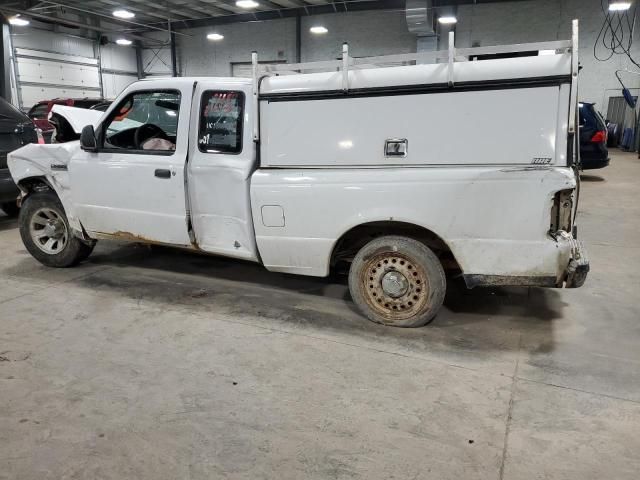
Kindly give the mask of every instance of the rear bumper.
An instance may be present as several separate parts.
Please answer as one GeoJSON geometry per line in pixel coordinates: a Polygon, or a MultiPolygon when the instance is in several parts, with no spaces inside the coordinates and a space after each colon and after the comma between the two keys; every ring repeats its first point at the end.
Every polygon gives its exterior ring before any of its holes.
{"type": "Polygon", "coordinates": [[[565,240],[569,245],[571,256],[568,264],[564,272],[564,277],[558,285],[560,288],[563,283],[566,288],[576,288],[580,287],[585,283],[587,275],[590,269],[590,264],[588,259],[586,250],[582,242],[574,238],[565,232],[561,232],[565,235],[565,240]]]}
{"type": "Polygon", "coordinates": [[[552,253],[548,253],[545,261],[539,257],[542,264],[555,265],[555,272],[542,275],[538,274],[526,275],[521,274],[507,275],[462,274],[468,288],[473,288],[477,286],[529,286],[565,288],[579,288],[585,283],[590,266],[584,245],[570,234],[564,231],[558,231],[553,237],[554,247],[552,253]]]}
{"type": "Polygon", "coordinates": [[[19,189],[15,184],[8,169],[0,169],[0,203],[8,202],[16,200],[20,193],[19,189]]]}

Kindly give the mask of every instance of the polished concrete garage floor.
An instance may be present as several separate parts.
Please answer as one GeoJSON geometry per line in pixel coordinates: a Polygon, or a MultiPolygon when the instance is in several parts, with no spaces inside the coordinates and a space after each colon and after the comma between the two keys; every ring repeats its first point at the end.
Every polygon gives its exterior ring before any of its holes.
{"type": "Polygon", "coordinates": [[[452,288],[443,311],[431,326],[410,330],[387,328],[367,322],[353,310],[344,281],[288,276],[266,272],[259,266],[163,249],[101,243],[88,262],[75,269],[57,270],[42,268],[24,251],[14,220],[0,217],[0,479],[356,479],[638,479],[640,472],[640,162],[634,154],[615,153],[609,168],[584,175],[580,223],[593,265],[591,275],[582,290],[558,290],[503,288],[469,291],[452,288]]]}

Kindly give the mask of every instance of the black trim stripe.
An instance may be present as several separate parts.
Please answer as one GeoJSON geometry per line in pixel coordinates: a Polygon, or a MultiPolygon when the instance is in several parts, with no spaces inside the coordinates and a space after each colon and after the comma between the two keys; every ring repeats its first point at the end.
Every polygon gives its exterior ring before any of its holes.
{"type": "Polygon", "coordinates": [[[452,86],[446,83],[430,84],[404,85],[385,87],[375,87],[351,89],[346,92],[342,90],[332,90],[308,92],[293,92],[260,94],[260,100],[271,102],[317,100],[384,96],[407,95],[472,91],[543,87],[552,86],[558,86],[571,83],[571,75],[521,78],[464,82],[457,83],[452,86]]]}

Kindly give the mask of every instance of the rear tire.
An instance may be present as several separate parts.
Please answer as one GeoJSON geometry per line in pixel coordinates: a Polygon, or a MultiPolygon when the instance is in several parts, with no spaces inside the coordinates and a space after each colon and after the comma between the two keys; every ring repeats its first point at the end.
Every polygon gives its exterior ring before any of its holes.
{"type": "Polygon", "coordinates": [[[51,267],[63,268],[74,266],[89,256],[93,249],[93,244],[84,243],[74,235],[70,227],[63,207],[59,199],[53,192],[39,192],[29,195],[23,203],[19,218],[20,234],[25,247],[34,258],[44,265],[51,267]]]}
{"type": "Polygon", "coordinates": [[[396,327],[420,327],[432,321],[442,305],[446,291],[446,279],[444,270],[438,258],[426,245],[414,239],[398,236],[384,236],[371,241],[358,252],[351,265],[349,275],[349,286],[352,298],[361,311],[373,322],[396,327]]]}
{"type": "Polygon", "coordinates": [[[2,209],[7,216],[12,217],[17,217],[19,213],[20,209],[18,206],[17,201],[13,201],[15,202],[8,202],[0,204],[0,209],[2,209]]]}

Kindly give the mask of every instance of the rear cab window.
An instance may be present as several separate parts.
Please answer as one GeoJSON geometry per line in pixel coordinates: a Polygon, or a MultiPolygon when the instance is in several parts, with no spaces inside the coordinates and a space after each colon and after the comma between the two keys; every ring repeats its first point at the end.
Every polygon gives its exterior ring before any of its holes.
{"type": "Polygon", "coordinates": [[[201,152],[210,153],[216,153],[239,154],[242,150],[244,106],[245,97],[243,92],[237,91],[208,90],[203,93],[200,108],[200,116],[198,142],[198,147],[201,152]]]}

